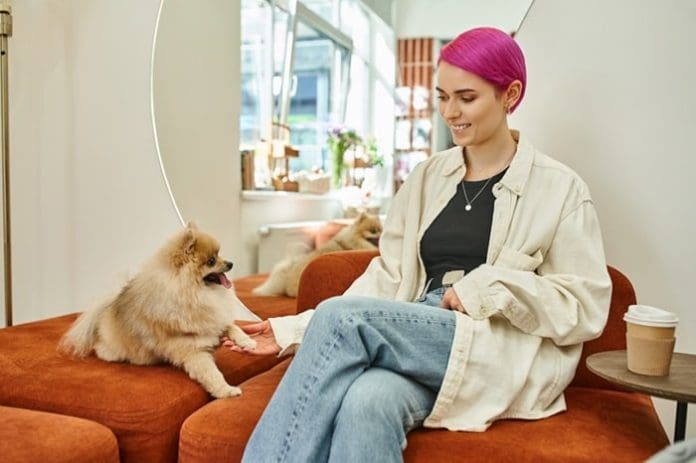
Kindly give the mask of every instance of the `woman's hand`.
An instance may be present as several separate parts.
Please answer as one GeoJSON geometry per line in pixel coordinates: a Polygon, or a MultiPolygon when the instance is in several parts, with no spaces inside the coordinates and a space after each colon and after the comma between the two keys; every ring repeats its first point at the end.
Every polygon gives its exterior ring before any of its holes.
{"type": "Polygon", "coordinates": [[[442,298],[440,306],[446,309],[461,311],[459,312],[467,313],[465,309],[453,288],[449,287],[445,292],[442,298]]]}
{"type": "Polygon", "coordinates": [[[277,355],[281,350],[280,346],[278,345],[270,323],[267,319],[261,322],[251,324],[241,325],[240,328],[258,343],[256,348],[252,349],[239,347],[236,343],[228,338],[223,337],[223,345],[233,351],[245,354],[258,355],[277,355]]]}

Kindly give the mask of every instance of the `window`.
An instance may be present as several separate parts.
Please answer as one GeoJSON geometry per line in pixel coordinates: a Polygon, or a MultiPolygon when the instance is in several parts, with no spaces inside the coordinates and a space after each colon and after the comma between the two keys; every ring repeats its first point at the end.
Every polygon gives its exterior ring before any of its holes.
{"type": "MultiPolygon", "coordinates": [[[[242,77],[241,144],[254,147],[260,140],[269,140],[279,137],[274,127],[290,127],[290,144],[299,150],[299,157],[290,159],[290,171],[317,169],[330,170],[330,158],[327,146],[328,130],[337,125],[349,127],[365,138],[375,136],[379,151],[390,165],[393,148],[395,58],[393,31],[357,0],[242,0],[242,77]]],[[[390,194],[390,187],[379,192],[390,194]]]]}
{"type": "Polygon", "coordinates": [[[300,152],[300,157],[291,160],[290,166],[293,171],[316,168],[328,169],[326,151],[326,142],[328,131],[331,125],[341,121],[347,85],[346,78],[341,71],[348,66],[349,49],[333,41],[305,22],[299,21],[297,27],[292,75],[290,83],[290,106],[286,124],[290,127],[291,142],[300,152]]]}

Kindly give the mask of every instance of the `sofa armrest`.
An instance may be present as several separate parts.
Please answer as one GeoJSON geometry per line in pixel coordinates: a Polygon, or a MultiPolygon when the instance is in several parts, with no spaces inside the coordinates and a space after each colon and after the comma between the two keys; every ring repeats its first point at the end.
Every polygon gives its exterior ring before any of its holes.
{"type": "Polygon", "coordinates": [[[371,260],[380,253],[376,250],[339,251],[320,256],[311,261],[302,274],[300,281],[297,298],[297,313],[315,307],[322,301],[331,297],[343,294],[357,277],[363,273],[371,260]]]}

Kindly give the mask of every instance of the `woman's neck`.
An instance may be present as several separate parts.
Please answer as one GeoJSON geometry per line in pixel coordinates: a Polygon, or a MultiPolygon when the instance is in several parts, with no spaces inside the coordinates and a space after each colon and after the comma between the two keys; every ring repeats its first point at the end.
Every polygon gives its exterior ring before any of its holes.
{"type": "Polygon", "coordinates": [[[463,153],[466,166],[466,174],[464,179],[474,181],[489,178],[506,168],[510,163],[517,149],[517,144],[515,140],[507,127],[500,133],[490,138],[485,142],[481,144],[467,146],[463,148],[463,153]]]}

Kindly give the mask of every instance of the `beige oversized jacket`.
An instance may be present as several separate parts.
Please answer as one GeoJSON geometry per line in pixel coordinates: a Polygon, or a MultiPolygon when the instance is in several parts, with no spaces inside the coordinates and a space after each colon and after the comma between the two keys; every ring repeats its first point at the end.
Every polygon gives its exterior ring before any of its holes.
{"type": "MultiPolygon", "coordinates": [[[[492,187],[495,198],[492,228],[486,263],[468,273],[453,286],[467,313],[458,312],[453,346],[443,384],[431,414],[423,424],[427,427],[442,427],[453,430],[484,431],[494,420],[504,418],[537,419],[565,410],[564,390],[572,379],[581,354],[582,343],[598,336],[606,323],[611,291],[598,220],[587,186],[571,169],[537,151],[516,132],[512,133],[518,141],[517,152],[501,181],[492,187]]],[[[465,172],[461,148],[456,147],[435,155],[417,166],[394,198],[380,241],[380,254],[345,293],[412,302],[424,288],[426,277],[419,250],[420,238],[454,194],[465,172]]],[[[284,353],[291,351],[301,340],[312,310],[297,316],[272,319],[271,323],[284,353]]]]}

